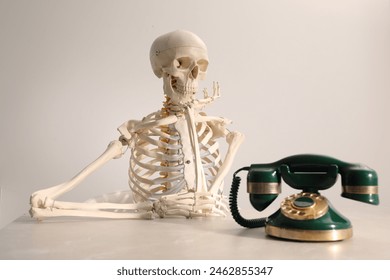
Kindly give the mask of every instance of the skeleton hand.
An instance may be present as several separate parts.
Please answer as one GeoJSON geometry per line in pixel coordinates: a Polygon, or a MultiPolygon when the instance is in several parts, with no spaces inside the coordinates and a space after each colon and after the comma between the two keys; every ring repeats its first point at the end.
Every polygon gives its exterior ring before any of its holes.
{"type": "Polygon", "coordinates": [[[204,97],[204,101],[207,101],[212,102],[213,101],[221,96],[220,91],[220,87],[218,82],[213,82],[213,96],[211,97],[209,96],[207,88],[206,87],[203,91],[204,97]]]}
{"type": "Polygon", "coordinates": [[[221,96],[220,93],[220,88],[218,82],[213,82],[213,94],[211,97],[209,94],[207,88],[203,89],[203,91],[204,99],[196,100],[194,101],[195,105],[195,107],[199,109],[200,110],[202,110],[205,106],[206,105],[213,102],[215,100],[221,96]]]}
{"type": "Polygon", "coordinates": [[[213,82],[213,98],[215,99],[220,97],[221,96],[220,91],[220,87],[218,82],[213,82]]]}

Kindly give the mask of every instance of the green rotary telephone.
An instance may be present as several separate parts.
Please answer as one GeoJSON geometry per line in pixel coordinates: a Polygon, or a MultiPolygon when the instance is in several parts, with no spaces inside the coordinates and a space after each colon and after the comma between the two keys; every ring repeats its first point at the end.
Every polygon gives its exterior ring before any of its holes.
{"type": "Polygon", "coordinates": [[[302,154],[287,157],[275,162],[266,164],[253,164],[248,167],[241,168],[234,173],[230,196],[230,209],[233,217],[238,224],[247,228],[264,227],[267,234],[274,237],[293,240],[308,241],[335,241],[347,239],[352,236],[352,226],[349,220],[336,211],[330,203],[319,191],[331,188],[336,182],[339,173],[341,177],[342,191],[341,196],[347,198],[375,205],[379,205],[378,188],[378,177],[375,171],[363,165],[344,162],[327,156],[308,154],[302,154]],[[275,200],[281,191],[281,178],[290,186],[301,191],[284,199],[281,203],[280,209],[268,217],[256,219],[244,219],[238,210],[237,197],[241,178],[237,174],[242,171],[248,171],[247,178],[247,190],[249,194],[251,204],[257,211],[263,211],[275,200]]]}

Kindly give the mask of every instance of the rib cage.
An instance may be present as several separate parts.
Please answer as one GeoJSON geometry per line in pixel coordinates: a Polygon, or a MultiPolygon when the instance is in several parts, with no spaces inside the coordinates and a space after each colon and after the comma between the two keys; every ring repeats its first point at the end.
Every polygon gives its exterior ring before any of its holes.
{"type": "MultiPolygon", "coordinates": [[[[181,136],[174,123],[166,125],[149,128],[135,133],[129,168],[129,186],[133,192],[134,200],[138,202],[149,200],[156,200],[163,196],[167,195],[187,192],[195,186],[187,186],[184,169],[186,168],[182,146],[181,136]]],[[[213,131],[206,122],[196,123],[196,134],[198,139],[200,156],[208,191],[211,186],[216,175],[222,163],[219,150],[219,146],[217,142],[213,140],[213,131]]],[[[143,122],[155,121],[164,117],[160,110],[144,118],[143,122]]]]}

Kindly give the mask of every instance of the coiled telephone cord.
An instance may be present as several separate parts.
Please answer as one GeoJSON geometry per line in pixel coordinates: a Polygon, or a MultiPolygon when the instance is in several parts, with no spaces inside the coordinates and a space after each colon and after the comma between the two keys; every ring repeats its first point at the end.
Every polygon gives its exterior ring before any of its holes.
{"type": "Polygon", "coordinates": [[[239,211],[237,201],[239,188],[241,180],[242,179],[236,175],[240,172],[244,170],[248,171],[250,167],[245,167],[236,171],[233,176],[232,186],[231,187],[229,199],[229,204],[231,213],[235,221],[240,225],[247,228],[251,228],[264,227],[267,220],[267,218],[251,219],[246,219],[242,217],[239,211]]]}

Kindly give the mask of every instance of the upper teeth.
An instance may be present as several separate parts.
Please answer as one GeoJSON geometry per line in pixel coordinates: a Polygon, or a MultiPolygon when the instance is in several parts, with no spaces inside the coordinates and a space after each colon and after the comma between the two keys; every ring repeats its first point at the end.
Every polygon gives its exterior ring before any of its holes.
{"type": "Polygon", "coordinates": [[[193,93],[197,92],[195,87],[187,86],[177,85],[173,88],[178,92],[182,94],[193,93]]]}
{"type": "Polygon", "coordinates": [[[191,86],[193,85],[183,85],[176,80],[178,79],[172,79],[172,80],[171,84],[173,89],[177,92],[181,94],[185,94],[194,93],[197,91],[197,87],[191,86]]]}

